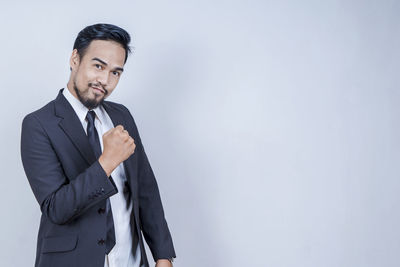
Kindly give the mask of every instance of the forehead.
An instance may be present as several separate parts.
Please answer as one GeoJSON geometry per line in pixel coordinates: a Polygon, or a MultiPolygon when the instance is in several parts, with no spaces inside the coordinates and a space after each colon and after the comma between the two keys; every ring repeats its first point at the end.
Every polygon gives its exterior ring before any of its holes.
{"type": "Polygon", "coordinates": [[[102,40],[93,40],[87,48],[83,59],[91,61],[94,56],[104,61],[109,65],[114,66],[118,66],[122,67],[124,65],[125,55],[125,50],[122,45],[114,41],[102,40]]]}

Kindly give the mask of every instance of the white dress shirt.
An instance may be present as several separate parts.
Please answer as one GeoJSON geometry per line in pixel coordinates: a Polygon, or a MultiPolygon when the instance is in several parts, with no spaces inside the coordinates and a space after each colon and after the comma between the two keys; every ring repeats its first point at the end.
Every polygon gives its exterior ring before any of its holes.
{"type": "MultiPolygon", "coordinates": [[[[113,180],[117,186],[118,192],[110,197],[110,203],[112,211],[114,223],[116,243],[108,255],[105,255],[105,263],[104,267],[140,267],[140,246],[138,245],[134,256],[132,252],[132,241],[133,239],[130,224],[130,218],[133,204],[131,199],[124,192],[124,185],[126,180],[127,180],[122,162],[111,174],[113,180]],[[130,199],[130,203],[126,202],[130,199]]],[[[112,128],[114,128],[113,122],[105,110],[102,105],[101,105],[92,110],[96,112],[95,125],[98,133],[102,152],[103,150],[103,142],[102,138],[103,134],[112,128]]],[[[87,130],[87,123],[86,116],[89,109],[84,106],[78,99],[74,97],[68,89],[68,87],[64,87],[63,94],[73,108],[82,124],[85,134],[87,130]]]]}

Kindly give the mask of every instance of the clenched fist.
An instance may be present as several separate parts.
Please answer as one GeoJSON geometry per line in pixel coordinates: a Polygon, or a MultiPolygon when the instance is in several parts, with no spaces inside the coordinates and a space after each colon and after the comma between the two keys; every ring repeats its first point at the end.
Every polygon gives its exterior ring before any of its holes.
{"type": "Polygon", "coordinates": [[[122,125],[118,125],[105,133],[102,138],[103,140],[103,154],[98,158],[101,165],[107,174],[107,176],[110,176],[113,170],[122,162],[131,156],[134,152],[136,146],[133,138],[129,136],[128,131],[124,129],[122,125]]]}

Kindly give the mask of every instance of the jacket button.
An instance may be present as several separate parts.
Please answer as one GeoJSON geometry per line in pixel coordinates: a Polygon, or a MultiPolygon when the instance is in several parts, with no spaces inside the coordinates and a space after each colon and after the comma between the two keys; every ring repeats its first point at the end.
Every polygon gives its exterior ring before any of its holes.
{"type": "Polygon", "coordinates": [[[105,213],[105,209],[103,208],[99,208],[98,211],[99,214],[101,214],[105,213]]]}
{"type": "Polygon", "coordinates": [[[104,239],[99,239],[98,242],[99,245],[104,245],[105,241],[104,239]]]}

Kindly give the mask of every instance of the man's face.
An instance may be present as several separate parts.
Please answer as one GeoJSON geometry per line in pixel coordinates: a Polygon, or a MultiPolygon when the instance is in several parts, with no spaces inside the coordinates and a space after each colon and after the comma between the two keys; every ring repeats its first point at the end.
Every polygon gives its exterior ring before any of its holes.
{"type": "Polygon", "coordinates": [[[82,58],[79,58],[76,49],[73,52],[71,57],[70,64],[72,70],[71,75],[72,85],[77,98],[89,109],[93,109],[102,103],[106,97],[110,95],[117,85],[123,70],[125,58],[125,50],[118,42],[103,40],[93,40],[87,48],[86,52],[82,58]]]}

